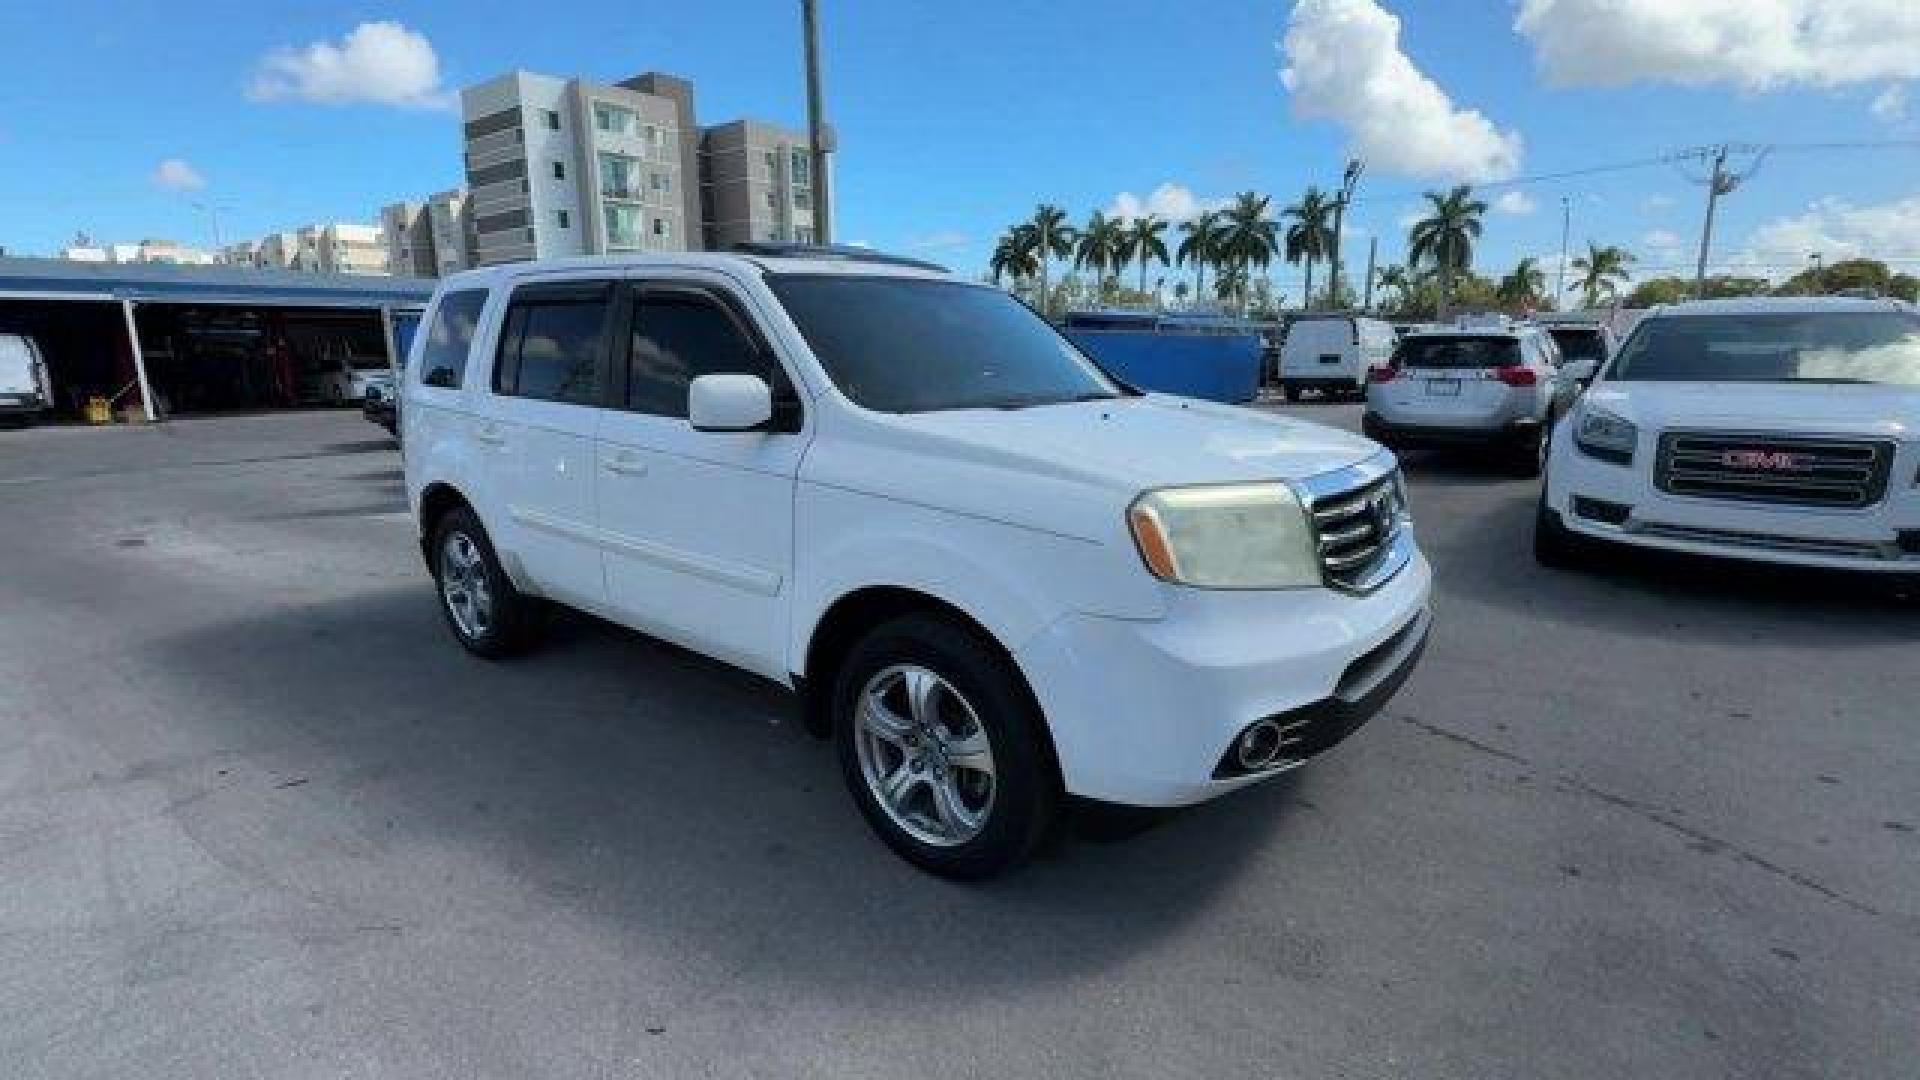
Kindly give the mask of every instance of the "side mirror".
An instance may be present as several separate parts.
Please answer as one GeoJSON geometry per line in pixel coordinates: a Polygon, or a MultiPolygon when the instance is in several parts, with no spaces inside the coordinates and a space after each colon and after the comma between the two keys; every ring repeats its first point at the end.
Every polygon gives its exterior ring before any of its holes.
{"type": "Polygon", "coordinates": [[[688,415],[690,424],[695,430],[711,432],[737,432],[765,429],[772,417],[773,407],[771,388],[760,377],[743,373],[716,373],[699,376],[689,386],[688,415]]]}

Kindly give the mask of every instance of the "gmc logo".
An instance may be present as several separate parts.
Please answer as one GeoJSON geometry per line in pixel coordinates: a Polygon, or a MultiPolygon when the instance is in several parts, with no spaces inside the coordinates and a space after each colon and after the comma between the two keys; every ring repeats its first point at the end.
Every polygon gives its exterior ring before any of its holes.
{"type": "Polygon", "coordinates": [[[1726,468],[1757,471],[1796,472],[1808,471],[1813,465],[1812,455],[1784,452],[1754,451],[1726,451],[1721,454],[1721,462],[1726,468]]]}

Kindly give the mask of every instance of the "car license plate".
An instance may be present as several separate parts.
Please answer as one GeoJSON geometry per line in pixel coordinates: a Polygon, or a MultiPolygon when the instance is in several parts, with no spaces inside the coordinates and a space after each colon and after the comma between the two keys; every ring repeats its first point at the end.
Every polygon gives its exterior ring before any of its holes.
{"type": "Polygon", "coordinates": [[[1462,381],[1457,378],[1445,378],[1443,379],[1429,379],[1426,384],[1428,396],[1459,396],[1462,381]]]}

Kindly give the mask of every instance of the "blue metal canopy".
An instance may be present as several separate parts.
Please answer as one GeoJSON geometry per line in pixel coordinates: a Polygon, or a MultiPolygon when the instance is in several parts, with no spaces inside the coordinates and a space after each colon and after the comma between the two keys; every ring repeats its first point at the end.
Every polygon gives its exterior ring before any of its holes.
{"type": "Polygon", "coordinates": [[[88,263],[62,259],[0,259],[0,299],[60,299],[154,303],[244,305],[266,307],[314,307],[368,309],[410,306],[426,302],[436,282],[418,278],[328,274],[222,265],[204,266],[150,263],[134,264],[88,263]]]}

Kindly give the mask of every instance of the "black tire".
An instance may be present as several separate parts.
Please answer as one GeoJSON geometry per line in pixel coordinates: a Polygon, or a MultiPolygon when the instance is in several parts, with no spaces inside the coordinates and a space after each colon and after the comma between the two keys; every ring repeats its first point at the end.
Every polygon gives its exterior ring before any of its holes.
{"type": "Polygon", "coordinates": [[[1041,714],[1006,653],[968,628],[934,615],[910,615],[880,625],[855,644],[833,677],[832,720],[837,753],[850,795],[874,832],[902,858],[929,873],[958,880],[978,880],[995,876],[1021,863],[1052,833],[1061,805],[1060,781],[1041,714]],[[863,769],[857,729],[860,701],[871,683],[883,680],[886,672],[906,664],[932,672],[959,694],[990,742],[993,768],[992,793],[984,808],[985,819],[969,840],[944,846],[913,835],[882,806],[863,769]]]}
{"type": "Polygon", "coordinates": [[[1576,569],[1585,563],[1589,551],[1585,539],[1567,529],[1558,513],[1548,507],[1543,484],[1543,490],[1537,507],[1533,541],[1534,555],[1540,565],[1557,569],[1576,569]]]}
{"type": "Polygon", "coordinates": [[[1286,401],[1290,403],[1298,403],[1302,397],[1302,391],[1299,387],[1292,385],[1284,385],[1283,392],[1286,401]]]}
{"type": "Polygon", "coordinates": [[[1542,452],[1546,445],[1547,431],[1544,426],[1514,440],[1510,450],[1510,465],[1514,475],[1523,478],[1533,478],[1541,476],[1543,472],[1542,452]]]}
{"type": "Polygon", "coordinates": [[[474,655],[490,660],[500,660],[524,651],[535,641],[542,611],[537,600],[519,593],[503,569],[486,531],[472,510],[462,505],[447,512],[435,526],[430,551],[429,564],[443,616],[458,642],[474,655]],[[488,599],[486,620],[473,626],[464,625],[447,586],[447,576],[451,569],[452,550],[463,537],[475,559],[467,581],[476,573],[488,599]]]}

